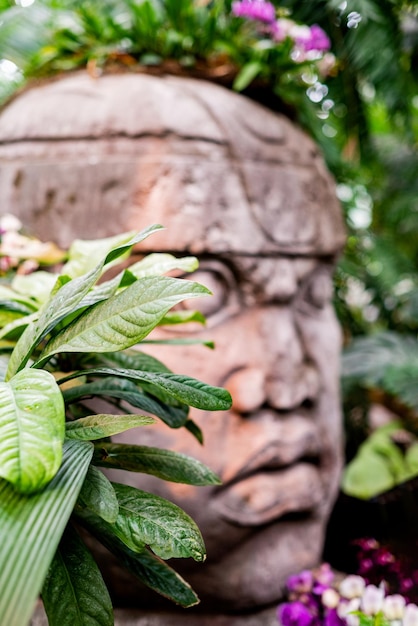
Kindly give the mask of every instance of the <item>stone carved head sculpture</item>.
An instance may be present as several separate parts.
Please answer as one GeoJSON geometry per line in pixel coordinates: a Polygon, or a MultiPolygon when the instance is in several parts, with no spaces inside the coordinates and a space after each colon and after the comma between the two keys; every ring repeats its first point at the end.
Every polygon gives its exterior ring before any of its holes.
{"type": "MultiPolygon", "coordinates": [[[[161,222],[167,229],[147,240],[143,252],[165,251],[198,255],[201,267],[192,278],[209,286],[214,295],[198,303],[207,318],[207,327],[189,325],[177,331],[159,329],[159,335],[214,340],[215,351],[200,345],[148,348],[172,369],[230,389],[234,400],[231,412],[192,415],[204,431],[203,447],[187,432],[170,430],[165,424],[125,435],[125,440],[182,451],[208,464],[223,480],[221,487],[176,486],[138,474],[137,485],[178,502],[196,521],[204,535],[208,556],[205,564],[175,563],[202,599],[202,609],[209,611],[254,611],[279,601],[287,575],[319,563],[326,522],[337,491],[342,457],[338,373],[340,333],[331,302],[333,268],[346,236],[332,181],[313,142],[285,118],[244,97],[207,82],[184,78],[137,75],[105,76],[95,81],[82,73],[27,92],[5,109],[0,117],[0,199],[2,211],[14,213],[37,234],[67,246],[74,237],[96,238],[161,222]]],[[[113,592],[123,601],[141,604],[139,589],[122,577],[112,578],[113,592]]]]}

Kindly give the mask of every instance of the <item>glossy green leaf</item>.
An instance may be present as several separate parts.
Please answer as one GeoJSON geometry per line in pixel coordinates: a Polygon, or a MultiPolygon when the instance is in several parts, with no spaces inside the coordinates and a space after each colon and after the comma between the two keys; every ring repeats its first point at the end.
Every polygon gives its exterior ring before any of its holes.
{"type": "MultiPolygon", "coordinates": [[[[68,252],[68,260],[62,268],[62,273],[73,278],[82,276],[96,267],[106,256],[111,250],[116,249],[130,241],[136,235],[135,231],[129,232],[110,237],[98,239],[90,240],[75,239],[72,243],[68,252]]],[[[130,251],[128,247],[124,254],[130,251]]]]}
{"type": "Polygon", "coordinates": [[[202,313],[198,311],[170,311],[163,317],[159,324],[160,326],[165,325],[171,325],[184,324],[193,322],[198,323],[204,325],[206,322],[206,320],[202,313]]]}
{"type": "Polygon", "coordinates": [[[166,563],[146,549],[140,552],[136,552],[130,549],[112,533],[111,527],[95,516],[76,511],[81,521],[92,534],[111,552],[117,557],[118,562],[140,580],[145,585],[183,607],[190,607],[196,605],[199,601],[198,597],[186,581],[166,563]]]}
{"type": "Polygon", "coordinates": [[[205,557],[205,548],[201,534],[196,524],[184,511],[174,504],[158,496],[121,484],[113,483],[119,504],[119,514],[115,523],[111,525],[114,534],[133,551],[141,551],[146,544],[157,556],[164,559],[192,557],[195,561],[203,561],[205,557]]]}
{"type": "Polygon", "coordinates": [[[4,338],[18,340],[23,333],[29,324],[34,324],[39,317],[39,313],[35,312],[11,321],[4,326],[0,331],[0,339],[4,338]]]}
{"type": "Polygon", "coordinates": [[[196,283],[168,277],[150,277],[139,280],[120,293],[88,310],[49,342],[42,353],[37,365],[39,366],[57,352],[103,352],[123,350],[132,346],[139,342],[151,332],[171,307],[185,299],[210,294],[209,290],[205,287],[196,283]]]}
{"type": "Polygon", "coordinates": [[[0,476],[12,483],[19,492],[31,493],[44,487],[55,475],[61,463],[65,424],[65,413],[63,397],[53,375],[44,370],[26,369],[16,374],[9,382],[0,382],[0,476]]]}
{"type": "Polygon", "coordinates": [[[119,378],[106,377],[106,378],[90,383],[73,387],[63,391],[63,396],[66,404],[70,404],[76,402],[84,397],[101,396],[120,399],[136,408],[146,411],[160,418],[172,428],[178,428],[184,425],[187,420],[188,413],[188,409],[185,405],[177,406],[173,406],[165,405],[157,399],[147,395],[132,381],[119,378]]]}
{"type": "Polygon", "coordinates": [[[136,349],[132,349],[119,352],[106,353],[98,355],[98,360],[111,365],[121,367],[125,369],[132,369],[151,372],[170,372],[171,370],[159,360],[152,356],[136,349]]]}
{"type": "Polygon", "coordinates": [[[39,319],[34,323],[28,326],[18,341],[10,359],[7,376],[9,378],[25,366],[37,344],[63,319],[74,311],[99,278],[105,266],[121,256],[134,245],[153,232],[160,229],[159,224],[146,229],[132,239],[129,232],[126,236],[127,242],[121,244],[116,248],[109,251],[96,267],[86,274],[69,281],[65,276],[58,277],[56,285],[60,287],[53,291],[49,300],[44,304],[39,313],[39,319]]]}
{"type": "Polygon", "coordinates": [[[174,270],[180,270],[186,272],[193,272],[198,268],[199,263],[196,257],[185,257],[177,258],[170,254],[166,253],[151,253],[146,256],[140,261],[131,265],[128,270],[138,279],[147,276],[152,276],[161,275],[174,270]]]}
{"type": "Polygon", "coordinates": [[[100,439],[124,432],[132,428],[153,424],[156,421],[151,417],[140,415],[122,415],[96,414],[66,423],[66,437],[71,439],[92,440],[100,439]]]}
{"type": "Polygon", "coordinates": [[[154,475],[169,481],[194,485],[210,485],[221,484],[220,479],[205,465],[196,459],[180,453],[153,447],[103,442],[95,447],[94,462],[104,467],[116,469],[122,469],[133,472],[142,472],[154,475]]]}
{"type": "Polygon", "coordinates": [[[106,521],[112,523],[116,521],[119,510],[118,501],[112,484],[102,472],[94,466],[90,465],[79,495],[78,504],[84,508],[88,509],[106,521]]]}
{"type": "Polygon", "coordinates": [[[74,529],[68,526],[53,559],[42,589],[42,599],[47,616],[49,626],[113,626],[114,622],[112,604],[108,591],[96,562],[74,529]]]}
{"type": "Polygon", "coordinates": [[[12,286],[20,295],[25,295],[29,298],[34,298],[37,305],[44,302],[48,299],[55,282],[56,277],[53,273],[44,271],[38,271],[27,274],[21,275],[16,275],[13,280],[12,286]]]}
{"type": "Polygon", "coordinates": [[[90,443],[73,441],[64,443],[64,453],[61,467],[54,478],[43,491],[27,496],[17,493],[11,485],[0,479],[0,526],[1,530],[0,555],[0,624],[10,626],[27,626],[32,612],[51,562],[77,498],[91,459],[93,447],[90,443]]]}
{"type": "Polygon", "coordinates": [[[170,373],[158,373],[140,372],[135,370],[123,369],[98,368],[79,372],[75,372],[58,380],[60,384],[66,381],[81,375],[86,375],[123,377],[134,381],[143,382],[148,384],[147,389],[150,389],[152,384],[156,391],[161,390],[179,402],[204,410],[212,411],[221,410],[228,410],[231,406],[232,400],[230,394],[226,389],[209,385],[198,380],[187,376],[170,373]]]}

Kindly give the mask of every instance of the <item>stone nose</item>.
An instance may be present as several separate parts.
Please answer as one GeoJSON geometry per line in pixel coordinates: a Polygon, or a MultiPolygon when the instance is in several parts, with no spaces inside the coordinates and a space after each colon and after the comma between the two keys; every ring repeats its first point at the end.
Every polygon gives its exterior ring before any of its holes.
{"type": "Polygon", "coordinates": [[[291,305],[277,306],[264,307],[260,314],[260,328],[265,339],[265,357],[267,366],[265,370],[265,384],[266,402],[272,407],[278,410],[288,411],[302,406],[309,407],[314,404],[320,389],[320,375],[310,356],[306,333],[291,305]]]}
{"type": "Polygon", "coordinates": [[[264,405],[280,411],[287,411],[302,407],[309,407],[314,405],[320,389],[320,374],[308,356],[302,333],[298,327],[290,306],[268,306],[259,310],[253,326],[258,333],[257,350],[254,345],[248,346],[247,365],[231,373],[225,383],[232,396],[234,410],[238,413],[251,413],[264,405]]]}

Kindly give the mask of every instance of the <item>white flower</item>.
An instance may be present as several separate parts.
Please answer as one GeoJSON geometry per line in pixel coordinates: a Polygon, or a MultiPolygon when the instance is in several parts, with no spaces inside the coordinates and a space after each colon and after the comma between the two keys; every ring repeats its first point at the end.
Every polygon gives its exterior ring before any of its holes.
{"type": "Polygon", "coordinates": [[[332,609],[337,607],[339,603],[340,597],[338,593],[335,589],[329,588],[322,593],[321,599],[322,603],[325,607],[330,608],[332,609]]]}
{"type": "Polygon", "coordinates": [[[358,597],[361,597],[365,588],[365,583],[364,579],[360,576],[354,575],[350,575],[341,581],[339,587],[339,591],[341,595],[345,598],[350,599],[358,597]]]}
{"type": "Polygon", "coordinates": [[[390,595],[384,598],[382,607],[383,613],[386,619],[390,621],[397,620],[401,620],[403,616],[406,603],[405,598],[399,594],[393,594],[395,595],[390,595]]]}
{"type": "Polygon", "coordinates": [[[344,601],[339,604],[337,608],[337,614],[341,619],[346,621],[347,626],[359,626],[359,616],[351,614],[355,611],[358,611],[360,607],[360,598],[354,598],[347,602],[344,601]]]}
{"type": "Polygon", "coordinates": [[[5,231],[12,231],[17,232],[23,227],[19,219],[11,214],[4,214],[0,219],[0,230],[5,231]]]}
{"type": "Polygon", "coordinates": [[[405,608],[403,618],[403,626],[418,626],[418,609],[417,605],[413,604],[408,604],[405,608]]]}
{"type": "Polygon", "coordinates": [[[384,596],[384,590],[382,587],[378,587],[374,585],[368,585],[365,589],[363,595],[361,599],[360,607],[363,612],[367,615],[376,615],[382,608],[384,596]]]}

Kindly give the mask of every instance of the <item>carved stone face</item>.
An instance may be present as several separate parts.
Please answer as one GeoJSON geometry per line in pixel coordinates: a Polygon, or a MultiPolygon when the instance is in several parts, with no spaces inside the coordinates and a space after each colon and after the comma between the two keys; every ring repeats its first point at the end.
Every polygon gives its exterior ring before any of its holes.
{"type": "MultiPolygon", "coordinates": [[[[338,360],[341,334],[330,302],[332,263],[329,258],[273,256],[209,255],[201,261],[199,270],[190,277],[208,286],[215,295],[199,302],[199,307],[207,316],[207,329],[159,330],[157,337],[189,337],[215,340],[215,351],[201,346],[153,348],[151,352],[174,370],[229,389],[233,398],[232,411],[212,414],[192,411],[191,415],[203,430],[205,443],[201,447],[188,432],[171,430],[163,425],[138,432],[134,440],[146,445],[157,445],[191,455],[209,465],[223,479],[220,487],[194,487],[170,484],[147,477],[134,477],[135,485],[173,500],[192,515],[203,533],[208,553],[206,564],[185,564],[183,572],[203,600],[224,608],[252,608],[273,602],[280,597],[282,584],[288,575],[315,564],[320,557],[326,520],[335,495],[341,460],[341,423],[338,396],[338,360]]],[[[133,434],[125,434],[121,439],[132,443],[133,434]]]]}
{"type": "MultiPolygon", "coordinates": [[[[202,599],[202,608],[225,610],[253,609],[278,602],[287,576],[319,562],[327,518],[337,492],[342,459],[339,375],[340,330],[331,304],[333,268],[346,236],[332,181],[314,144],[287,120],[242,97],[209,83],[176,78],[110,76],[94,81],[82,75],[46,87],[39,97],[27,94],[32,119],[38,114],[49,122],[35,130],[14,130],[13,116],[25,124],[19,99],[0,116],[1,158],[5,164],[0,194],[5,209],[18,215],[36,232],[65,246],[75,237],[93,238],[161,222],[167,229],[144,242],[142,252],[168,251],[181,255],[192,253],[200,257],[200,270],[186,277],[208,285],[214,296],[192,302],[207,316],[206,328],[190,324],[181,328],[159,329],[153,338],[186,337],[215,341],[214,352],[201,345],[143,347],[173,370],[231,390],[233,410],[219,413],[190,412],[205,434],[203,447],[185,429],[174,431],[162,424],[122,435],[119,440],[172,449],[202,460],[222,478],[221,487],[194,487],[172,484],[142,475],[129,476],[129,482],[175,501],[195,519],[205,539],[208,557],[204,564],[180,561],[175,564],[202,599]],[[61,93],[69,117],[56,103],[61,93]],[[70,127],[76,110],[78,125],[70,127]]],[[[113,580],[115,592],[120,598],[141,603],[140,592],[120,578],[113,580]]],[[[113,474],[122,483],[121,472],[113,474]]]]}

